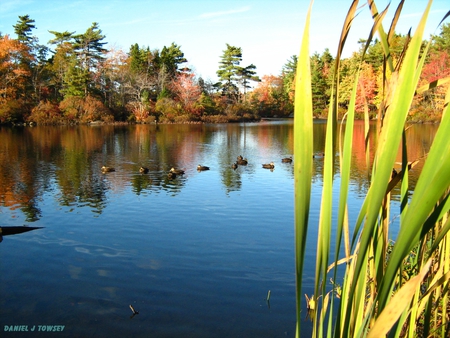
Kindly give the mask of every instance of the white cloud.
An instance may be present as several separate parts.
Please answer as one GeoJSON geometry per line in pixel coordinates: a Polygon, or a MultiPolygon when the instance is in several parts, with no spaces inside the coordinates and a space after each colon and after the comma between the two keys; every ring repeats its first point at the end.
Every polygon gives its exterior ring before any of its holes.
{"type": "Polygon", "coordinates": [[[247,7],[244,7],[237,9],[225,11],[221,11],[205,13],[201,14],[200,17],[206,19],[213,18],[230,15],[238,13],[241,13],[246,12],[250,10],[250,6],[245,6],[247,7]]]}

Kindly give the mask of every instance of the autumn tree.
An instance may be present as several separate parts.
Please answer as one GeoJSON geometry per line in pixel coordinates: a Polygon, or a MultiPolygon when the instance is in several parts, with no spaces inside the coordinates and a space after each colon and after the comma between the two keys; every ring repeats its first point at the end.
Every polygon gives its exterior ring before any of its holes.
{"type": "Polygon", "coordinates": [[[284,92],[283,80],[281,77],[272,75],[264,75],[261,82],[259,82],[250,95],[251,101],[253,107],[258,110],[259,114],[263,116],[288,115],[291,111],[286,110],[283,90],[284,92]]]}
{"type": "Polygon", "coordinates": [[[122,85],[128,98],[126,107],[133,115],[137,121],[145,121],[150,113],[150,102],[153,98],[155,102],[158,95],[157,87],[158,76],[157,67],[154,61],[160,56],[156,56],[159,52],[153,52],[147,47],[141,47],[137,44],[133,44],[130,48],[127,66],[128,73],[123,82],[122,85]]]}
{"type": "Polygon", "coordinates": [[[161,52],[157,49],[151,51],[149,48],[141,47],[137,44],[132,45],[129,52],[130,60],[130,71],[135,75],[144,76],[147,80],[152,82],[154,86],[154,92],[150,93],[150,97],[156,99],[159,95],[178,74],[190,71],[185,67],[180,66],[187,61],[183,53],[178,45],[173,43],[168,47],[164,46],[161,52]]]}
{"type": "Polygon", "coordinates": [[[422,79],[426,81],[427,83],[431,83],[441,78],[445,78],[450,76],[450,48],[448,51],[444,50],[437,52],[430,53],[428,61],[424,68],[422,72],[422,79]]]}
{"type": "MultiPolygon", "coordinates": [[[[433,85],[427,90],[418,94],[415,99],[417,109],[416,113],[420,114],[420,120],[439,120],[441,111],[444,109],[445,97],[449,84],[444,82],[444,83],[437,86],[433,85]],[[435,115],[438,111],[439,115],[435,115]]],[[[422,86],[428,86],[436,81],[436,80],[444,78],[450,78],[450,52],[445,51],[433,50],[430,54],[426,63],[423,68],[419,85],[422,86]]]]}
{"type": "Polygon", "coordinates": [[[49,31],[56,37],[49,42],[56,45],[53,57],[50,60],[50,67],[54,74],[52,84],[56,90],[55,94],[59,94],[63,96],[63,100],[58,104],[65,117],[69,120],[88,122],[93,119],[101,119],[106,121],[111,119],[111,113],[104,104],[108,102],[105,98],[106,78],[102,76],[103,64],[107,50],[103,48],[105,37],[99,28],[98,24],[94,22],[83,34],[75,34],[75,32],[61,32],[49,31]]]}
{"type": "Polygon", "coordinates": [[[180,74],[187,74],[189,70],[182,65],[187,62],[181,47],[174,43],[167,47],[165,45],[161,51],[157,49],[151,50],[147,47],[141,47],[137,44],[133,44],[130,48],[129,55],[129,76],[124,85],[131,101],[127,105],[137,120],[145,120],[150,113],[150,110],[157,101],[168,98],[173,99],[172,84],[180,74]]]}
{"type": "Polygon", "coordinates": [[[23,107],[25,98],[24,95],[30,74],[29,70],[24,61],[25,56],[31,58],[28,52],[28,48],[17,40],[11,39],[6,35],[0,39],[0,123],[11,122],[21,119],[20,112],[23,107]]]}
{"type": "Polygon", "coordinates": [[[377,87],[377,81],[375,73],[371,64],[365,63],[362,66],[362,67],[358,81],[357,93],[356,98],[356,104],[355,109],[357,113],[363,113],[366,106],[370,112],[375,112],[377,108],[375,100],[378,88],[377,87]]]}
{"type": "Polygon", "coordinates": [[[112,47],[106,55],[106,59],[102,63],[98,70],[99,74],[102,79],[100,82],[101,87],[100,88],[104,102],[109,108],[113,110],[115,117],[120,120],[125,119],[125,109],[127,102],[127,95],[124,84],[129,77],[129,67],[128,65],[129,57],[123,50],[112,47]]]}
{"type": "Polygon", "coordinates": [[[169,47],[164,46],[161,51],[157,49],[151,52],[152,56],[151,65],[154,71],[157,87],[157,98],[169,97],[171,96],[169,90],[170,84],[179,73],[187,73],[190,71],[188,67],[181,65],[187,62],[187,59],[185,58],[180,46],[179,46],[173,42],[169,47]]]}
{"type": "Polygon", "coordinates": [[[171,89],[174,93],[176,98],[182,105],[182,109],[193,117],[198,118],[202,112],[202,108],[199,102],[200,97],[202,93],[202,90],[198,83],[195,80],[194,74],[181,73],[177,75],[175,79],[173,80],[171,85],[171,89]]]}
{"type": "Polygon", "coordinates": [[[432,36],[432,44],[425,64],[422,71],[419,86],[429,87],[429,89],[423,92],[421,91],[414,97],[414,107],[410,118],[414,120],[422,121],[426,120],[431,121],[439,121],[441,116],[440,112],[444,110],[445,98],[449,82],[436,82],[436,80],[442,79],[450,77],[450,24],[446,23],[441,26],[441,30],[439,35],[432,36]]]}

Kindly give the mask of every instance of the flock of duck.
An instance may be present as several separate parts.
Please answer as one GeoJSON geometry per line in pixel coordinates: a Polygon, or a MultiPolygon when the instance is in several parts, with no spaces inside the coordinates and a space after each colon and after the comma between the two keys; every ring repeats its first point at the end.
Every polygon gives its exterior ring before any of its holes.
{"type": "MultiPolygon", "coordinates": [[[[171,168],[167,175],[169,179],[173,179],[184,174],[185,172],[184,170],[180,169],[171,168]]],[[[236,170],[239,165],[244,166],[248,164],[248,160],[239,155],[236,162],[231,165],[232,169],[236,170]]],[[[102,173],[114,172],[115,168],[107,166],[101,166],[102,173]]],[[[275,167],[274,161],[266,164],[262,164],[263,169],[269,169],[273,170],[275,167]]],[[[211,169],[207,166],[204,166],[199,164],[197,167],[197,171],[206,171],[211,169]]],[[[147,174],[149,172],[149,168],[145,167],[140,167],[139,172],[143,174],[147,174]]],[[[280,160],[284,163],[292,163],[292,157],[287,157],[280,160]]]]}

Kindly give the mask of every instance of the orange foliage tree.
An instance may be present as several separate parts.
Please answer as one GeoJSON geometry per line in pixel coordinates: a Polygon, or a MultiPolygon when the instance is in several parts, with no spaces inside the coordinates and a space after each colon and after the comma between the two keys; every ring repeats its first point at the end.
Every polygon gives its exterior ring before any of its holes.
{"type": "Polygon", "coordinates": [[[0,37],[0,122],[2,123],[16,120],[26,98],[24,96],[27,79],[30,75],[30,72],[23,60],[26,58],[31,59],[27,46],[14,39],[10,39],[8,35],[3,36],[5,37],[0,37]]]}
{"type": "Polygon", "coordinates": [[[283,80],[281,77],[272,75],[265,75],[252,92],[250,96],[251,101],[253,106],[257,109],[261,115],[267,115],[271,116],[283,113],[284,109],[283,93],[284,87],[283,80]]]}
{"type": "Polygon", "coordinates": [[[89,95],[84,98],[77,96],[68,96],[60,103],[59,108],[63,113],[65,120],[69,122],[79,122],[84,123],[96,121],[111,122],[113,121],[113,116],[109,110],[102,102],[90,95],[89,95]]]}
{"type": "Polygon", "coordinates": [[[371,64],[364,63],[360,74],[358,86],[357,90],[356,103],[355,110],[360,113],[364,112],[364,106],[367,104],[369,111],[375,111],[376,108],[375,99],[377,92],[377,78],[375,73],[371,64]]]}

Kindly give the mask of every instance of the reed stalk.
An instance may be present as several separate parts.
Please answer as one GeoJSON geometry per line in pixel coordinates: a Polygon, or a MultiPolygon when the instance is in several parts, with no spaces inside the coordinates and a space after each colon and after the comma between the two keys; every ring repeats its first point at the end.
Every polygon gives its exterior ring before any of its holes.
{"type": "MultiPolygon", "coordinates": [[[[449,299],[450,255],[450,222],[448,216],[450,208],[450,147],[448,139],[450,128],[450,85],[440,125],[426,159],[409,159],[407,155],[406,132],[406,118],[415,94],[426,89],[417,86],[430,44],[422,48],[423,35],[432,0],[428,1],[414,34],[408,41],[399,60],[395,63],[390,52],[390,43],[397,23],[401,18],[403,0],[397,8],[388,33],[382,27],[388,8],[379,13],[374,0],[367,0],[374,22],[361,57],[360,67],[354,75],[353,88],[344,120],[338,123],[337,114],[337,99],[339,91],[339,71],[343,48],[358,7],[358,0],[351,3],[340,38],[334,73],[333,89],[328,116],[323,173],[323,186],[319,221],[313,225],[318,227],[314,296],[306,297],[308,310],[312,321],[314,337],[389,337],[444,336],[449,325],[447,303],[449,299]],[[365,61],[365,53],[377,32],[385,54],[384,81],[385,94],[379,109],[378,134],[374,149],[369,149],[367,107],[366,112],[366,157],[368,163],[371,150],[375,154],[371,171],[370,184],[355,224],[349,225],[347,202],[349,192],[356,96],[360,69],[365,61]],[[390,192],[397,183],[401,185],[400,230],[396,238],[390,239],[390,192]],[[419,160],[426,161],[413,192],[409,188],[408,172],[419,160]],[[401,172],[393,173],[398,149],[402,151],[401,172]],[[344,269],[344,278],[337,282],[339,265],[344,269]],[[339,181],[335,176],[335,160],[339,165],[339,181]],[[338,201],[332,198],[336,185],[339,190],[338,201]],[[337,210],[337,221],[333,222],[333,210],[337,210]],[[331,254],[332,240],[336,249],[331,254]]],[[[302,280],[305,248],[309,224],[313,145],[313,110],[309,50],[309,28],[313,1],[310,2],[298,61],[296,79],[294,131],[295,211],[295,238],[297,301],[297,321],[296,336],[301,337],[302,280]]],[[[432,85],[449,83],[446,78],[432,85]]]]}

